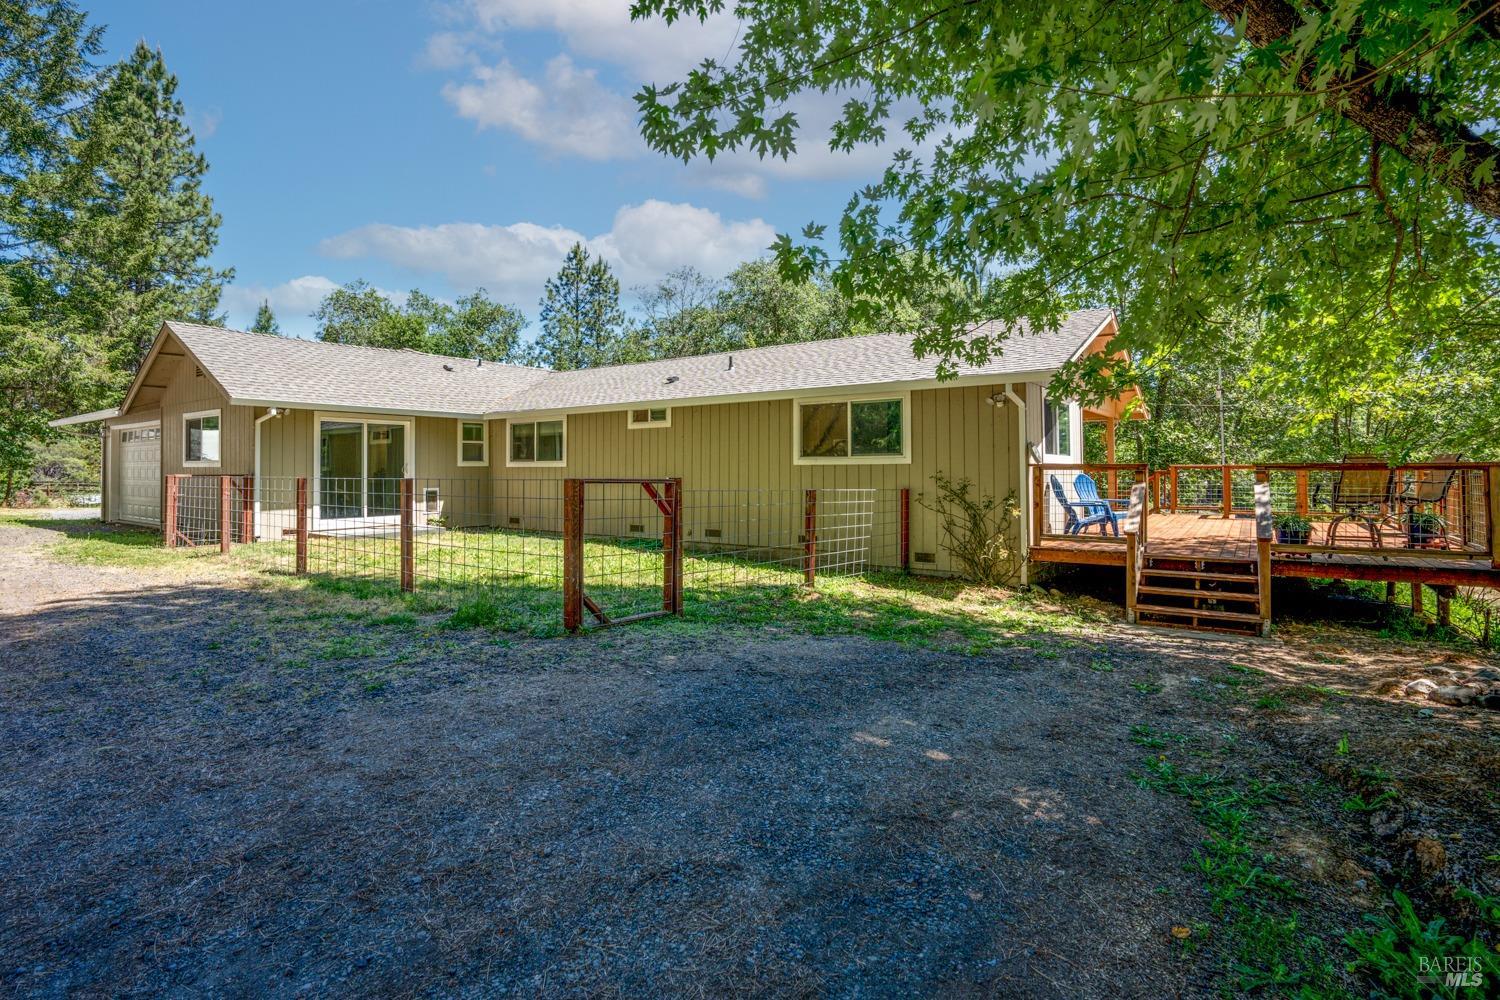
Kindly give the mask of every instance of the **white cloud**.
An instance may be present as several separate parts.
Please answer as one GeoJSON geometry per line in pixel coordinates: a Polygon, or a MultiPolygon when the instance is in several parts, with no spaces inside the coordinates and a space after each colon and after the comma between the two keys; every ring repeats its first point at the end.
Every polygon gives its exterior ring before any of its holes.
{"type": "Polygon", "coordinates": [[[632,22],[627,0],[465,0],[465,7],[481,30],[497,35],[514,30],[548,30],[561,35],[573,53],[617,66],[644,82],[666,82],[677,79],[706,58],[724,59],[737,37],[738,26],[732,15],[718,14],[701,23],[689,16],[669,26],[659,17],[632,22]]]}
{"type": "Polygon", "coordinates": [[[247,313],[252,316],[262,301],[268,301],[278,317],[285,315],[305,315],[314,311],[325,295],[340,286],[329,278],[318,275],[304,275],[274,286],[255,284],[234,284],[225,289],[222,296],[222,305],[233,313],[247,313]]]}
{"type": "Polygon", "coordinates": [[[672,269],[690,264],[709,274],[723,274],[741,262],[761,255],[775,238],[774,228],[762,219],[726,222],[718,213],[688,204],[652,200],[619,208],[609,231],[591,237],[563,226],[545,227],[525,222],[506,225],[459,223],[412,227],[373,223],[325,240],[318,249],[327,256],[344,259],[373,258],[413,272],[438,274],[457,289],[482,286],[501,299],[527,307],[539,298],[545,279],[555,274],[570,245],[580,241],[611,263],[625,288],[654,281],[672,269]]]}
{"type": "Polygon", "coordinates": [[[630,100],[601,86],[593,69],[581,69],[564,53],[548,61],[542,81],[533,81],[517,71],[507,59],[493,65],[474,65],[467,82],[445,84],[442,94],[462,117],[475,121],[479,127],[508,130],[545,149],[595,160],[610,160],[638,155],[646,149],[634,126],[634,108],[630,100]]]}

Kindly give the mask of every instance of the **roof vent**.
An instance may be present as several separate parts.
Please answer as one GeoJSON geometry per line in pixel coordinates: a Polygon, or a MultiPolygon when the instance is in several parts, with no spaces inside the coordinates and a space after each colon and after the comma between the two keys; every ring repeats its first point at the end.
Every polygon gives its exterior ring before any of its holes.
{"type": "Polygon", "coordinates": [[[671,375],[666,378],[666,384],[673,384],[679,381],[679,376],[675,375],[671,375]]]}
{"type": "Polygon", "coordinates": [[[734,359],[732,355],[728,355],[728,370],[733,370],[734,366],[734,359]]]}
{"type": "Polygon", "coordinates": [[[445,363],[441,367],[446,371],[451,372],[455,370],[452,365],[445,363]]]}

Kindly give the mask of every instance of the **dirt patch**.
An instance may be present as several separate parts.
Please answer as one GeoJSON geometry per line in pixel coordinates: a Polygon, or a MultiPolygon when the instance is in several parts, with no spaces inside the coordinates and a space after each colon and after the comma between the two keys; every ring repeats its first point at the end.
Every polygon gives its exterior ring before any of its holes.
{"type": "MultiPolygon", "coordinates": [[[[1228,955],[1192,860],[1205,835],[1186,802],[1143,786],[1139,769],[1157,754],[1141,733],[1170,733],[1160,755],[1211,747],[1224,767],[1275,779],[1292,789],[1272,810],[1266,845],[1309,892],[1312,928],[1336,943],[1404,872],[1325,766],[1344,733],[1372,765],[1415,749],[1458,770],[1468,751],[1497,736],[1491,716],[1431,714],[1363,693],[1376,661],[1433,655],[1386,642],[1350,653],[1343,637],[1266,642],[1102,626],[1092,635],[1038,635],[974,655],[852,637],[644,626],[561,640],[522,640],[344,596],[252,586],[246,580],[122,570],[114,592],[97,593],[95,571],[52,567],[37,535],[9,534],[52,581],[49,600],[19,599],[0,618],[0,919],[0,984],[15,994],[261,993],[265,994],[800,995],[1211,996],[1223,988],[1228,955]]],[[[1491,884],[1476,827],[1454,841],[1445,820],[1433,827],[1444,855],[1412,845],[1412,863],[1468,884],[1491,884]]],[[[1424,811],[1451,775],[1420,786],[1424,811]]]]}

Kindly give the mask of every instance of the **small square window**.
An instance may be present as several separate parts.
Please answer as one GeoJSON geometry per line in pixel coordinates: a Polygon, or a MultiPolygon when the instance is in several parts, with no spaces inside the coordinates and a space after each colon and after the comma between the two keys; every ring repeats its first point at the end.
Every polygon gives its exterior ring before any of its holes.
{"type": "Polygon", "coordinates": [[[459,421],[458,464],[462,466],[471,466],[486,465],[488,461],[487,436],[487,425],[483,422],[459,421]]]}
{"type": "Polygon", "coordinates": [[[217,465],[220,460],[220,416],[217,410],[207,412],[186,414],[183,419],[184,465],[217,465]]]}

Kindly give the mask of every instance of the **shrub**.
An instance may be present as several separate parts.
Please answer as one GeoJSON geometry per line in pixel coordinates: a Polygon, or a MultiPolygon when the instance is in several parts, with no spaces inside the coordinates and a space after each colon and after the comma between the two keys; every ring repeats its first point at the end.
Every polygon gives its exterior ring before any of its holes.
{"type": "Polygon", "coordinates": [[[932,476],[937,494],[929,498],[924,492],[917,495],[917,504],[938,515],[943,536],[942,546],[952,557],[966,580],[986,585],[994,585],[1009,581],[1018,574],[1020,562],[1018,549],[1012,538],[1012,525],[1019,523],[1019,507],[1014,490],[1002,500],[986,495],[974,495],[974,485],[966,478],[954,482],[939,471],[932,476]]]}

